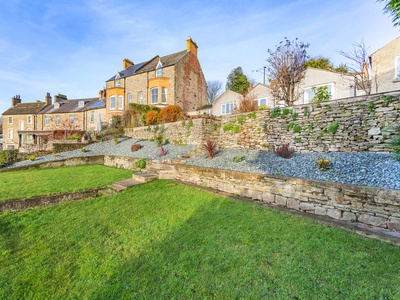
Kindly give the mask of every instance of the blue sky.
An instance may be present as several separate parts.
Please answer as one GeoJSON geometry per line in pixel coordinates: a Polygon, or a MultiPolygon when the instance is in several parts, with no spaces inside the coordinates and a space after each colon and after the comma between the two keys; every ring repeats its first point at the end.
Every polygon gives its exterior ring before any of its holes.
{"type": "Polygon", "coordinates": [[[257,82],[263,82],[263,73],[253,71],[264,67],[268,48],[272,49],[286,37],[291,40],[297,37],[302,41],[311,44],[308,51],[311,57],[320,56],[329,57],[336,65],[347,62],[338,52],[351,49],[353,43],[363,39],[372,53],[398,36],[400,30],[393,28],[390,18],[382,13],[383,4],[372,0],[347,0],[325,1],[318,0],[210,1],[188,1],[70,0],[8,0],[0,5],[0,114],[9,108],[12,96],[20,94],[23,102],[44,101],[45,92],[66,94],[69,99],[91,97],[96,97],[106,81],[122,68],[122,60],[126,57],[136,63],[148,60],[156,55],[165,55],[186,49],[186,40],[190,35],[199,47],[199,57],[206,80],[219,80],[226,84],[226,78],[232,69],[241,66],[246,75],[257,82]]]}

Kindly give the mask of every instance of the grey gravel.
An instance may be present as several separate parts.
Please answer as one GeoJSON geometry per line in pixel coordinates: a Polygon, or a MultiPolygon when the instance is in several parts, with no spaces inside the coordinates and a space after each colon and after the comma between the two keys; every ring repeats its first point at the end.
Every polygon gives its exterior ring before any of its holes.
{"type": "MultiPolygon", "coordinates": [[[[276,156],[273,152],[261,151],[223,150],[218,152],[214,159],[210,159],[204,154],[198,155],[194,158],[188,159],[186,163],[192,165],[263,174],[303,178],[355,185],[378,187],[386,189],[400,189],[400,163],[391,154],[369,153],[364,152],[358,153],[295,153],[292,158],[286,159],[276,156]],[[326,158],[331,160],[329,165],[330,169],[326,171],[320,171],[315,162],[319,158],[326,158]],[[245,155],[245,161],[233,163],[233,156],[245,155]]],[[[163,146],[167,152],[167,156],[160,156],[160,148],[156,146],[154,142],[129,139],[120,139],[116,146],[113,141],[92,144],[85,147],[87,153],[77,150],[60,153],[58,158],[51,155],[40,157],[32,162],[28,160],[15,163],[7,168],[29,165],[35,163],[57,160],[74,157],[100,155],[111,155],[153,159],[169,159],[187,155],[197,148],[193,145],[181,146],[169,144],[163,146]],[[142,145],[141,149],[132,153],[130,149],[133,143],[138,143],[142,145]]]]}

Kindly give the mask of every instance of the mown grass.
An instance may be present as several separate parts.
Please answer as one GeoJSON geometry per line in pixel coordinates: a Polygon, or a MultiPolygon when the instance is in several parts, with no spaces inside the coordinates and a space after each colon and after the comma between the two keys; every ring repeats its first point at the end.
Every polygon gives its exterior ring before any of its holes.
{"type": "Polygon", "coordinates": [[[75,191],[104,186],[123,179],[127,179],[132,175],[132,171],[107,167],[100,165],[88,165],[82,166],[65,167],[48,169],[36,169],[19,171],[5,172],[0,173],[0,201],[12,199],[27,198],[40,195],[45,195],[71,191],[75,191]]]}
{"type": "Polygon", "coordinates": [[[400,299],[400,247],[376,240],[364,238],[336,228],[330,228],[307,219],[285,214],[275,210],[229,199],[176,183],[161,180],[136,187],[116,195],[27,211],[0,215],[0,299],[400,299]]]}

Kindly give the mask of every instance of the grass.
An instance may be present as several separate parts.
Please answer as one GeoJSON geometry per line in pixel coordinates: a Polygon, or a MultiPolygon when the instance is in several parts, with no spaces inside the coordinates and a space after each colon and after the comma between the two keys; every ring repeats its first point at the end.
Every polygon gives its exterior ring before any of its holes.
{"type": "Polygon", "coordinates": [[[176,183],[161,180],[135,187],[116,195],[21,212],[0,214],[0,299],[254,299],[400,299],[400,247],[363,237],[335,228],[331,228],[297,216],[287,215],[275,210],[229,199],[176,183]]]}
{"type": "Polygon", "coordinates": [[[99,165],[89,165],[87,166],[81,166],[67,167],[48,169],[37,169],[20,171],[4,172],[0,173],[0,201],[4,201],[12,199],[27,198],[40,195],[54,194],[63,192],[83,190],[107,185],[119,180],[126,179],[132,175],[132,171],[107,167],[99,165]]]}

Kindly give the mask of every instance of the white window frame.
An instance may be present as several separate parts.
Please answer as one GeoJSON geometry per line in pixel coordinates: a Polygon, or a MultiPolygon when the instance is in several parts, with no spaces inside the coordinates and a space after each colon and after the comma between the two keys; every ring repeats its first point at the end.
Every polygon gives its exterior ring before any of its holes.
{"type": "Polygon", "coordinates": [[[23,120],[19,121],[19,130],[22,130],[20,131],[24,130],[25,125],[23,120]]]}
{"type": "Polygon", "coordinates": [[[151,89],[151,104],[158,104],[158,87],[155,87],[151,89]]]}
{"type": "Polygon", "coordinates": [[[115,78],[115,85],[116,87],[120,87],[121,86],[120,79],[120,75],[118,72],[115,78]]]}
{"type": "Polygon", "coordinates": [[[161,62],[159,61],[156,68],[156,77],[163,77],[163,71],[161,62]]]}
{"type": "Polygon", "coordinates": [[[45,117],[45,126],[49,126],[50,124],[50,117],[51,116],[47,115],[45,117]]]}
{"type": "Polygon", "coordinates": [[[132,94],[129,93],[128,96],[128,103],[132,103],[132,94]]]}
{"type": "Polygon", "coordinates": [[[32,123],[33,118],[32,115],[28,115],[27,118],[27,124],[32,124],[33,122],[32,123]]]}
{"type": "Polygon", "coordinates": [[[91,111],[90,116],[90,123],[94,123],[95,121],[95,115],[94,111],[91,111]]]}
{"type": "Polygon", "coordinates": [[[166,104],[167,102],[167,89],[166,87],[162,87],[161,90],[161,102],[162,104],[166,104]]]}
{"type": "Polygon", "coordinates": [[[14,117],[10,116],[8,118],[8,124],[13,124],[13,118],[14,117]]]}
{"type": "Polygon", "coordinates": [[[395,59],[395,80],[400,81],[400,56],[396,56],[395,59]]]}
{"type": "Polygon", "coordinates": [[[110,98],[110,110],[115,110],[116,106],[116,97],[115,95],[111,95],[110,98]]]}
{"type": "Polygon", "coordinates": [[[119,110],[123,110],[124,104],[123,106],[124,102],[123,104],[124,100],[124,97],[122,95],[118,95],[118,108],[119,110]]]}
{"type": "Polygon", "coordinates": [[[144,92],[140,91],[138,93],[138,104],[143,104],[143,93],[144,92]]]}
{"type": "Polygon", "coordinates": [[[267,106],[268,102],[268,100],[266,97],[262,98],[261,98],[254,100],[257,101],[258,108],[260,106],[267,106]],[[262,99],[263,100],[265,100],[265,104],[261,104],[262,99]]]}
{"type": "Polygon", "coordinates": [[[73,114],[71,114],[69,115],[70,125],[74,125],[75,123],[75,115],[73,114]]]}
{"type": "Polygon", "coordinates": [[[331,86],[331,100],[334,99],[334,88],[335,86],[333,82],[325,84],[324,84],[312,86],[308,87],[304,89],[303,97],[304,101],[303,100],[304,104],[311,103],[311,100],[314,98],[309,99],[309,96],[308,91],[312,91],[313,88],[318,88],[324,86],[331,86]]]}
{"type": "Polygon", "coordinates": [[[60,115],[56,115],[56,126],[59,126],[61,123],[61,116],[60,115]]]}
{"type": "Polygon", "coordinates": [[[13,139],[13,130],[11,127],[8,131],[8,137],[9,139],[13,139]]]}
{"type": "Polygon", "coordinates": [[[232,110],[234,109],[234,102],[229,102],[231,103],[226,103],[221,105],[221,115],[225,115],[232,114],[232,110]]]}

